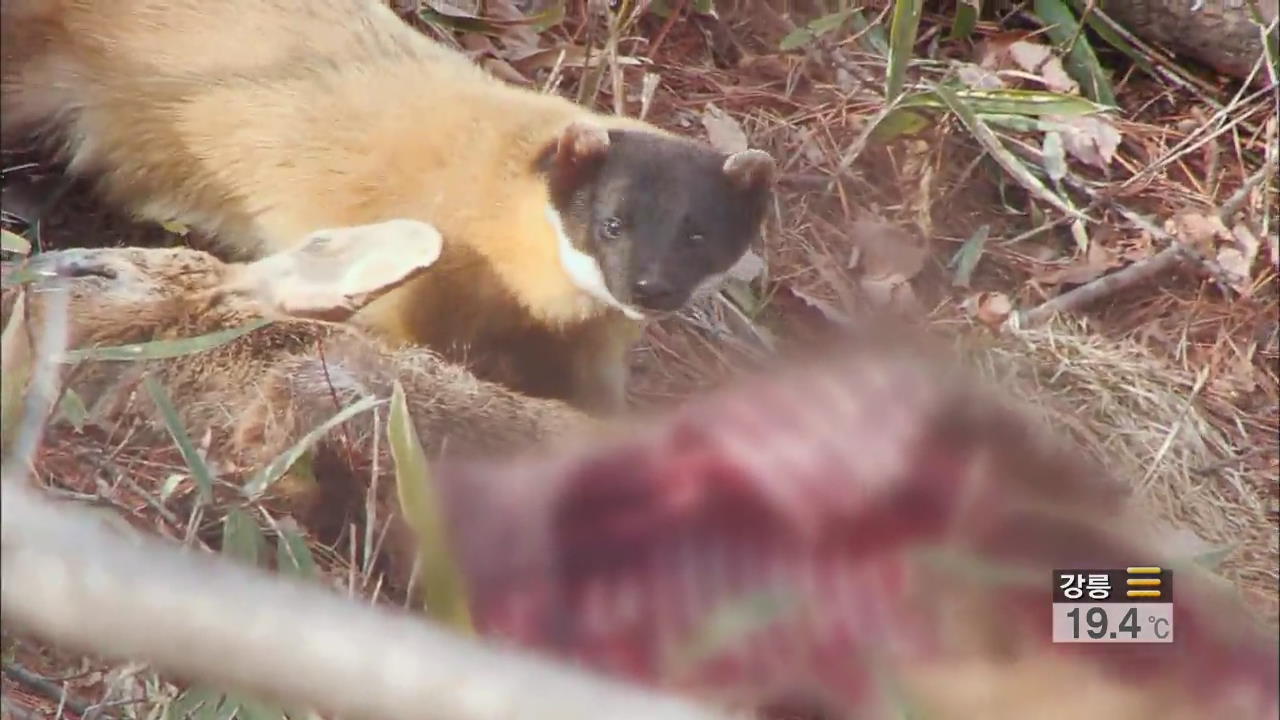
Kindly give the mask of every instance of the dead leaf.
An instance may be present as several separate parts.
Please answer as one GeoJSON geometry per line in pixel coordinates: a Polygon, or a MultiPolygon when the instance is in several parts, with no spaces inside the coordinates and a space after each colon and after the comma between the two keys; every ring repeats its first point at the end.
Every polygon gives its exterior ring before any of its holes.
{"type": "Polygon", "coordinates": [[[1164,229],[1180,241],[1208,257],[1216,259],[1219,266],[1230,276],[1227,280],[1235,290],[1243,295],[1248,295],[1252,292],[1251,269],[1262,244],[1246,225],[1238,225],[1230,231],[1217,215],[1197,212],[1183,212],[1166,221],[1164,229]]]}
{"type": "Polygon", "coordinates": [[[764,260],[752,250],[748,250],[726,273],[727,277],[746,283],[751,283],[764,274],[766,267],[764,260]]]}
{"type": "Polygon", "coordinates": [[[480,11],[481,0],[426,0],[425,6],[443,13],[454,15],[465,15],[476,16],[480,11]]]}
{"type": "Polygon", "coordinates": [[[1234,239],[1231,233],[1216,215],[1208,215],[1197,212],[1182,212],[1166,221],[1164,229],[1185,244],[1211,257],[1215,255],[1218,246],[1223,243],[1233,243],[1234,239]]]}
{"type": "Polygon", "coordinates": [[[476,62],[482,63],[489,59],[497,57],[497,47],[488,36],[481,33],[474,33],[468,32],[461,35],[459,39],[463,52],[476,62]]]}
{"type": "Polygon", "coordinates": [[[1079,94],[1078,84],[1067,73],[1060,59],[1050,47],[1030,39],[1030,34],[1023,32],[1009,32],[990,36],[983,45],[980,66],[987,69],[999,71],[1014,68],[1024,71],[1048,90],[1071,94],[1079,94]]]}
{"type": "Polygon", "coordinates": [[[657,73],[645,72],[642,78],[640,100],[640,110],[638,116],[639,120],[644,120],[648,115],[661,80],[661,76],[657,73]]]}
{"type": "Polygon", "coordinates": [[[168,232],[180,236],[186,236],[190,231],[189,227],[181,222],[173,221],[168,221],[160,223],[160,224],[163,229],[168,232]]]}
{"type": "Polygon", "coordinates": [[[794,132],[800,136],[800,151],[808,162],[814,166],[822,166],[830,155],[822,148],[817,139],[815,131],[809,131],[798,129],[794,132]]]}
{"type": "Polygon", "coordinates": [[[1260,248],[1260,242],[1256,236],[1248,226],[1242,223],[1237,223],[1232,229],[1232,233],[1236,246],[1241,252],[1251,267],[1256,258],[1260,248]]]}
{"type": "Polygon", "coordinates": [[[849,268],[858,267],[866,278],[885,280],[909,280],[919,273],[928,255],[927,243],[893,225],[877,220],[860,220],[852,223],[848,233],[853,243],[853,251],[849,263],[849,268]]]}
{"type": "Polygon", "coordinates": [[[525,54],[539,47],[539,34],[529,25],[527,16],[509,0],[487,0],[484,4],[484,10],[488,18],[502,23],[502,31],[500,36],[504,49],[503,57],[507,59],[512,55],[525,54]]]}
{"type": "Polygon", "coordinates": [[[487,57],[482,59],[480,64],[487,70],[494,75],[511,83],[528,86],[534,83],[505,60],[497,57],[487,57]]]}
{"type": "Polygon", "coordinates": [[[1035,281],[1046,285],[1075,284],[1087,283],[1101,276],[1108,270],[1120,264],[1112,251],[1099,242],[1094,242],[1089,245],[1084,257],[1078,258],[1066,267],[1054,268],[1034,276],[1035,281]]]}
{"type": "Polygon", "coordinates": [[[1100,169],[1106,169],[1110,165],[1122,136],[1109,117],[1103,115],[1073,116],[1047,116],[1046,120],[1059,124],[1065,150],[1079,160],[1100,169]]]}
{"type": "Polygon", "coordinates": [[[1233,276],[1230,284],[1239,293],[1246,296],[1252,293],[1251,271],[1260,247],[1260,242],[1248,227],[1238,223],[1232,230],[1232,243],[1219,249],[1216,259],[1220,266],[1233,276]]]}
{"type": "Polygon", "coordinates": [[[1049,178],[1055,182],[1059,182],[1066,176],[1067,171],[1062,133],[1055,131],[1045,132],[1042,143],[1043,166],[1049,178]]]}
{"type": "Polygon", "coordinates": [[[775,82],[786,81],[791,75],[795,68],[803,62],[802,58],[791,55],[760,55],[746,57],[739,65],[739,69],[745,72],[749,76],[775,82]]]}
{"type": "Polygon", "coordinates": [[[924,309],[909,282],[898,278],[885,279],[863,278],[859,281],[859,286],[874,307],[888,310],[901,315],[919,316],[923,314],[924,309]]]}
{"type": "Polygon", "coordinates": [[[964,308],[970,315],[986,326],[994,330],[999,329],[1013,312],[1013,306],[1011,300],[1001,292],[980,292],[966,300],[964,308]]]}
{"type": "Polygon", "coordinates": [[[718,108],[712,103],[708,103],[701,117],[702,123],[708,134],[708,138],[711,145],[721,152],[726,153],[735,153],[749,149],[746,135],[741,126],[734,118],[718,108]]]}
{"type": "Polygon", "coordinates": [[[1242,355],[1235,355],[1234,357],[1219,363],[1216,373],[1209,383],[1218,392],[1230,398],[1237,399],[1255,391],[1258,386],[1257,371],[1249,357],[1242,355]]]}
{"type": "Polygon", "coordinates": [[[852,323],[849,316],[829,302],[798,289],[788,283],[785,287],[788,292],[809,307],[815,309],[828,321],[836,325],[846,326],[852,323]]]}
{"type": "MultiPolygon", "coordinates": [[[[533,49],[527,52],[505,53],[506,59],[522,73],[531,74],[539,70],[554,68],[558,61],[562,67],[580,68],[589,66],[596,67],[602,62],[610,61],[607,54],[599,50],[592,52],[589,59],[586,47],[579,45],[566,45],[562,47],[533,49]]],[[[621,66],[638,66],[646,64],[646,59],[631,56],[619,56],[616,63],[621,66]]]]}
{"type": "Polygon", "coordinates": [[[971,63],[960,63],[957,69],[958,79],[967,87],[978,90],[992,90],[1005,88],[1006,84],[1002,78],[990,69],[971,63]]]}
{"type": "Polygon", "coordinates": [[[1249,285],[1247,281],[1251,264],[1240,250],[1234,247],[1226,247],[1219,251],[1216,258],[1218,264],[1228,273],[1232,276],[1230,285],[1244,296],[1248,294],[1249,285]]]}

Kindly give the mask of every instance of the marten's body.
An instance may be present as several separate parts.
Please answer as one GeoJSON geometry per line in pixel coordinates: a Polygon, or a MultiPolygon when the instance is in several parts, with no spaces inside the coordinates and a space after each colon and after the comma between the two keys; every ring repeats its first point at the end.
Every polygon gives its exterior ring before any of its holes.
{"type": "Polygon", "coordinates": [[[773,177],[773,160],[755,150],[728,157],[638,121],[595,114],[567,100],[501,83],[463,56],[426,38],[373,0],[55,1],[5,0],[3,15],[3,117],[6,136],[51,129],[74,172],[97,178],[106,197],[147,219],[179,222],[215,236],[230,256],[255,257],[296,244],[311,231],[405,217],[430,222],[444,235],[444,255],[429,273],[365,310],[364,321],[398,339],[427,344],[527,393],[565,398],[590,409],[613,410],[621,403],[626,353],[645,315],[677,309],[700,282],[727,269],[758,233],[773,177]]]}

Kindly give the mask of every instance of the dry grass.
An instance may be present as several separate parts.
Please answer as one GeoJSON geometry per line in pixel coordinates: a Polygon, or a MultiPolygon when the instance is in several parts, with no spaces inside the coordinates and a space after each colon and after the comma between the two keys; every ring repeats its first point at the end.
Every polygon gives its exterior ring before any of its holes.
{"type": "Polygon", "coordinates": [[[1082,322],[1061,322],[1056,328],[1008,333],[995,341],[983,338],[971,344],[972,357],[990,379],[1019,398],[1050,427],[1060,429],[1119,477],[1130,480],[1136,501],[1168,524],[1166,541],[1174,552],[1200,558],[1241,589],[1272,627],[1277,623],[1280,546],[1276,529],[1276,456],[1265,443],[1277,433],[1276,418],[1243,412],[1202,374],[1173,367],[1136,343],[1093,335],[1082,322]]]}

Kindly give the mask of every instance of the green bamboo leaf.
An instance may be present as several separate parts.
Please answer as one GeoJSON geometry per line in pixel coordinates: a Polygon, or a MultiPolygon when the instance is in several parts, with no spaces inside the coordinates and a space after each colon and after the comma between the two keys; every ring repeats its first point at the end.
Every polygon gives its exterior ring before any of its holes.
{"type": "Polygon", "coordinates": [[[235,706],[235,719],[240,720],[287,720],[287,716],[283,708],[271,705],[258,701],[238,696],[228,696],[227,703],[235,706]]]}
{"type": "Polygon", "coordinates": [[[269,463],[244,485],[242,492],[249,499],[257,499],[300,459],[317,441],[335,427],[358,414],[382,403],[376,397],[369,396],[354,403],[341,410],[322,424],[308,432],[292,446],[269,463]]]}
{"type": "Polygon", "coordinates": [[[202,713],[212,710],[214,714],[222,703],[223,697],[221,692],[208,687],[200,686],[193,686],[182,693],[166,710],[166,720],[186,720],[195,717],[195,713],[202,713]]]}
{"type": "Polygon", "coordinates": [[[59,403],[59,418],[69,423],[77,432],[82,431],[88,417],[88,410],[81,397],[71,388],[66,388],[59,403]]]}
{"type": "Polygon", "coordinates": [[[1081,218],[1075,218],[1069,225],[1069,230],[1078,249],[1082,254],[1087,252],[1089,245],[1089,237],[1086,223],[1081,218]]]}
{"type": "Polygon", "coordinates": [[[909,564],[919,563],[924,567],[983,586],[1007,588],[1011,590],[1042,587],[1044,582],[1045,574],[1025,565],[1004,562],[967,550],[941,545],[926,545],[907,552],[909,564]]]}
{"type": "Polygon", "coordinates": [[[872,131],[870,138],[879,143],[886,143],[899,136],[916,134],[930,125],[929,119],[922,114],[903,108],[895,108],[888,113],[877,123],[872,131]]]}
{"type": "Polygon", "coordinates": [[[1064,58],[1064,66],[1070,76],[1078,82],[1088,97],[1107,106],[1116,107],[1116,101],[1110,83],[1077,19],[1064,0],[1034,0],[1034,13],[1046,26],[1047,36],[1068,55],[1064,58]]]}
{"type": "Polygon", "coordinates": [[[860,10],[854,10],[850,16],[853,31],[859,38],[860,45],[868,52],[883,57],[888,57],[890,53],[890,42],[883,26],[878,23],[873,26],[866,18],[865,14],[860,10]]]}
{"type": "Polygon", "coordinates": [[[1261,13],[1257,0],[1250,0],[1249,6],[1251,18],[1258,28],[1262,36],[1264,47],[1268,61],[1272,68],[1272,78],[1280,77],[1280,35],[1277,31],[1277,25],[1280,21],[1280,16],[1268,23],[1261,13]]]}
{"type": "Polygon", "coordinates": [[[233,507],[229,509],[224,519],[222,542],[222,554],[241,560],[251,565],[258,566],[266,542],[261,530],[254,518],[242,509],[233,507]]]}
{"type": "Polygon", "coordinates": [[[216,712],[211,713],[207,712],[201,714],[200,720],[235,720],[238,708],[238,704],[231,698],[224,695],[221,705],[217,708],[216,712]]]}
{"type": "Polygon", "coordinates": [[[906,71],[912,57],[912,52],[917,36],[923,0],[895,0],[890,31],[890,50],[886,75],[885,98],[887,102],[893,102],[902,92],[905,85],[906,71]]]}
{"type": "Polygon", "coordinates": [[[424,3],[418,11],[419,17],[424,21],[442,28],[467,33],[475,33],[493,36],[501,35],[501,28],[499,24],[490,19],[462,12],[446,5],[436,8],[424,3]]]}
{"type": "Polygon", "coordinates": [[[956,287],[970,288],[972,274],[983,254],[990,229],[989,225],[984,224],[965,242],[953,258],[950,265],[955,268],[952,285],[956,287]]]}
{"type": "Polygon", "coordinates": [[[815,38],[814,34],[810,31],[808,27],[798,27],[783,37],[779,44],[779,51],[786,52],[809,45],[815,38]]]}
{"type": "Polygon", "coordinates": [[[1038,118],[1021,115],[978,113],[979,118],[990,125],[1021,133],[1043,132],[1050,129],[1058,129],[1048,126],[1038,118]]]}
{"type": "Polygon", "coordinates": [[[0,249],[17,254],[25,256],[29,255],[31,251],[31,247],[30,242],[23,237],[8,230],[0,229],[0,249]]]}
{"type": "Polygon", "coordinates": [[[1048,177],[1056,183],[1061,181],[1067,175],[1067,163],[1065,150],[1061,134],[1055,131],[1044,133],[1042,144],[1042,155],[1044,159],[1043,166],[1048,177]]]}
{"type": "Polygon", "coordinates": [[[578,96],[575,101],[580,105],[590,107],[598,95],[604,76],[609,64],[601,58],[596,58],[595,63],[591,62],[592,56],[591,49],[589,46],[584,61],[588,67],[579,86],[578,96]]]}
{"type": "Polygon", "coordinates": [[[668,18],[674,10],[666,0],[652,0],[646,8],[646,12],[662,18],[668,18]]]}
{"type": "Polygon", "coordinates": [[[1088,0],[1071,0],[1073,9],[1084,18],[1086,25],[1097,33],[1102,40],[1127,56],[1140,69],[1153,77],[1159,77],[1154,66],[1148,59],[1146,55],[1127,40],[1118,29],[1120,25],[1104,12],[1096,4],[1090,9],[1088,0]]]}
{"type": "Polygon", "coordinates": [[[239,327],[187,338],[167,340],[160,340],[124,345],[78,349],[67,352],[64,359],[65,363],[76,363],[84,361],[132,361],[166,359],[206,351],[223,345],[269,324],[271,320],[263,318],[239,327]]]}
{"type": "Polygon", "coordinates": [[[750,640],[751,636],[764,630],[795,609],[795,598],[780,592],[757,591],[729,598],[715,606],[695,627],[690,640],[671,657],[677,673],[699,665],[734,647],[750,640]]]}
{"type": "Polygon", "coordinates": [[[153,375],[147,374],[143,381],[144,385],[160,412],[166,427],[178,448],[198,487],[198,503],[211,502],[214,477],[208,466],[200,456],[184,427],[177,411],[167,393],[153,375]]]}
{"type": "Polygon", "coordinates": [[[958,0],[949,37],[952,41],[968,38],[972,34],[981,11],[981,0],[958,0]]]}
{"type": "Polygon", "coordinates": [[[427,614],[439,621],[466,632],[473,631],[464,580],[450,551],[443,512],[426,457],[409,413],[403,387],[396,381],[392,397],[387,432],[395,470],[398,500],[405,519],[417,536],[419,549],[418,561],[424,588],[424,606],[427,614]]]}
{"type": "Polygon", "coordinates": [[[175,473],[168,476],[162,485],[159,495],[159,499],[162,504],[166,503],[183,479],[187,476],[180,473],[175,473]]]}
{"type": "Polygon", "coordinates": [[[15,430],[21,418],[25,393],[33,368],[33,353],[29,343],[26,323],[25,292],[20,292],[15,299],[9,320],[0,334],[0,426],[3,430],[3,445],[7,448],[8,441],[16,435],[15,430]]]}
{"type": "Polygon", "coordinates": [[[534,31],[540,33],[545,31],[562,23],[566,16],[566,7],[565,0],[559,0],[541,11],[528,16],[527,21],[534,31]]]}
{"type": "Polygon", "coordinates": [[[316,564],[304,537],[293,527],[281,526],[277,545],[277,569],[282,573],[304,579],[311,579],[316,577],[316,564]]]}
{"type": "Polygon", "coordinates": [[[547,29],[561,22],[565,15],[564,1],[550,5],[542,11],[523,17],[501,19],[481,16],[464,12],[447,4],[427,2],[419,9],[419,17],[425,21],[449,29],[464,32],[500,36],[506,29],[521,26],[529,26],[538,31],[547,29]]]}
{"type": "Polygon", "coordinates": [[[997,135],[979,118],[971,107],[953,91],[938,85],[934,91],[999,165],[1032,195],[1048,203],[1064,213],[1076,219],[1081,215],[1059,196],[1044,185],[1030,170],[1024,163],[1005,147],[997,135]]]}
{"type": "Polygon", "coordinates": [[[853,13],[855,9],[849,9],[824,15],[809,22],[808,27],[817,35],[822,35],[839,29],[849,18],[853,13]]]}
{"type": "Polygon", "coordinates": [[[880,123],[898,111],[901,98],[899,102],[889,103],[879,109],[876,114],[866,122],[861,132],[845,150],[836,174],[842,173],[849,169],[861,154],[867,144],[875,133],[880,123]]]}
{"type": "Polygon", "coordinates": [[[1229,545],[1221,546],[1194,556],[1192,560],[1196,565],[1212,571],[1217,571],[1222,562],[1236,550],[1241,545],[1238,543],[1234,543],[1229,545]]]}
{"type": "MultiPolygon", "coordinates": [[[[964,102],[978,113],[1035,116],[1051,115],[1074,116],[1086,115],[1106,111],[1106,107],[1079,96],[1044,91],[1000,89],[996,90],[985,90],[950,88],[953,95],[964,102]]],[[[948,109],[947,104],[934,91],[925,91],[905,96],[898,105],[905,108],[920,107],[948,109]]]]}
{"type": "Polygon", "coordinates": [[[784,52],[808,45],[817,38],[841,27],[851,16],[855,10],[851,9],[825,15],[815,19],[803,26],[795,29],[783,38],[779,45],[779,49],[784,52]]]}
{"type": "Polygon", "coordinates": [[[4,276],[0,287],[8,288],[41,280],[41,276],[30,268],[21,267],[14,270],[4,276]]]}

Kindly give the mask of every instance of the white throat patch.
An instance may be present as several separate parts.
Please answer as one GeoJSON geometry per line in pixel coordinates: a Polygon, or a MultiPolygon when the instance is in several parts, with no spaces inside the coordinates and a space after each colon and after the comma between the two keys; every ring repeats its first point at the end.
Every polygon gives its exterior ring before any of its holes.
{"type": "Polygon", "coordinates": [[[547,205],[545,213],[557,237],[559,259],[562,267],[577,288],[599,301],[620,311],[629,318],[635,320],[642,320],[644,315],[635,309],[617,300],[608,289],[601,269],[596,259],[576,248],[566,234],[559,214],[553,206],[547,205]]]}

